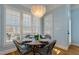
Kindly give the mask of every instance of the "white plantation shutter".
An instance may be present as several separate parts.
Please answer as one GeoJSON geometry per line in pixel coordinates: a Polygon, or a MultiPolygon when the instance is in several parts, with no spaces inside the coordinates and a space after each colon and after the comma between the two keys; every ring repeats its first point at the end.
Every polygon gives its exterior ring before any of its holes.
{"type": "Polygon", "coordinates": [[[41,30],[40,32],[40,18],[36,17],[32,17],[34,18],[32,19],[30,14],[25,13],[16,11],[17,10],[7,9],[6,10],[6,38],[8,38],[4,41],[9,42],[11,42],[13,40],[14,36],[17,36],[15,34],[19,35],[18,34],[20,35],[20,38],[25,36],[22,35],[32,34],[36,33],[34,34],[40,34],[41,30]],[[10,38],[9,36],[11,35],[13,37],[10,38]],[[10,35],[7,35],[7,33],[10,34],[10,35]]]}
{"type": "Polygon", "coordinates": [[[41,30],[40,32],[40,21],[41,19],[37,17],[33,17],[33,33],[40,34],[41,30]]]}
{"type": "Polygon", "coordinates": [[[11,40],[12,38],[8,36],[11,35],[11,36],[15,34],[19,34],[20,32],[19,28],[20,29],[19,23],[20,19],[20,13],[16,11],[10,9],[6,9],[6,39],[7,37],[6,42],[13,41],[11,40]]]}
{"type": "Polygon", "coordinates": [[[31,15],[27,14],[23,14],[23,34],[33,33],[32,32],[32,26],[31,28],[32,24],[31,15]]]}

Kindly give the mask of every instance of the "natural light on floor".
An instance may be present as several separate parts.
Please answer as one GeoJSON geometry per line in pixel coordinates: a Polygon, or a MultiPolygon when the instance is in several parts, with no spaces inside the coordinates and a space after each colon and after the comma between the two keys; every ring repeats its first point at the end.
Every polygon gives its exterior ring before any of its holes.
{"type": "Polygon", "coordinates": [[[57,53],[55,54],[59,54],[61,51],[55,48],[54,47],[54,51],[57,53]]]}

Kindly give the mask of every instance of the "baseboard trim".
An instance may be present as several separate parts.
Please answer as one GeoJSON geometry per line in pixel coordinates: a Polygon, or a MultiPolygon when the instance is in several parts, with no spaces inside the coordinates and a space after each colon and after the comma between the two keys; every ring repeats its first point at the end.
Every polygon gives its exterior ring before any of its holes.
{"type": "Polygon", "coordinates": [[[64,51],[68,51],[67,50],[59,47],[55,46],[55,48],[60,49],[64,51]]]}
{"type": "Polygon", "coordinates": [[[74,45],[79,47],[79,44],[73,43],[70,44],[73,45],[74,45]]]}
{"type": "Polygon", "coordinates": [[[67,51],[68,49],[68,47],[64,47],[59,45],[54,46],[67,51]]]}
{"type": "Polygon", "coordinates": [[[70,46],[78,47],[79,49],[79,46],[73,45],[70,46]]]}
{"type": "Polygon", "coordinates": [[[17,50],[15,49],[17,48],[11,48],[13,49],[3,50],[5,51],[0,51],[0,55],[4,55],[10,53],[17,50]]]}

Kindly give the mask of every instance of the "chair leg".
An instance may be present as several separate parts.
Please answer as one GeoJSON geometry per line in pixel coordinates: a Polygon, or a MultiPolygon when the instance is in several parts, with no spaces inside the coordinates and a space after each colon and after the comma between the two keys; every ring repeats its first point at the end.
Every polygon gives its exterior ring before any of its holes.
{"type": "Polygon", "coordinates": [[[39,52],[41,51],[37,51],[37,53],[40,53],[38,54],[43,55],[43,54],[39,52]]]}

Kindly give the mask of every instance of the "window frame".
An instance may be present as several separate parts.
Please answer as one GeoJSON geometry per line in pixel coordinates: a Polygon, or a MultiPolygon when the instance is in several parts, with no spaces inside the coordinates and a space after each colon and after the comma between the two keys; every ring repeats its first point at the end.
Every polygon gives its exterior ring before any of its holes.
{"type": "MultiPolygon", "coordinates": [[[[21,30],[21,26],[23,27],[23,25],[20,25],[21,24],[20,22],[21,22],[21,20],[23,20],[23,14],[27,14],[27,15],[30,15],[32,21],[32,15],[28,13],[22,12],[22,11],[18,11],[10,8],[5,8],[5,11],[8,9],[17,12],[21,15],[19,16],[19,26],[20,27],[19,30],[21,30]]],[[[4,39],[4,46],[8,45],[9,46],[9,45],[13,45],[12,39],[10,42],[6,42],[6,22],[5,22],[5,26],[4,26],[5,27],[5,30],[4,30],[4,37],[5,37],[5,39],[4,39]]],[[[21,33],[21,31],[20,31],[20,39],[23,33],[21,33]]],[[[32,27],[32,22],[31,22],[31,29],[34,28],[32,27]]],[[[5,15],[5,21],[6,21],[6,15],[5,15]]],[[[31,30],[31,33],[33,30],[31,30]]],[[[8,14],[5,12],[5,13],[8,14]]],[[[23,30],[23,29],[22,29],[23,30]]]]}
{"type": "MultiPolygon", "coordinates": [[[[4,30],[4,37],[5,37],[5,39],[4,39],[4,46],[8,45],[7,46],[9,46],[13,44],[12,40],[11,41],[6,42],[6,26],[8,25],[6,24],[6,15],[10,13],[7,12],[7,9],[8,11],[10,10],[11,11],[17,12],[19,15],[18,17],[20,17],[20,12],[16,10],[10,8],[5,8],[5,26],[4,27],[5,27],[5,30],[4,30]]],[[[13,16],[16,16],[16,15],[13,15],[13,16]]],[[[12,14],[11,14],[12,15],[12,14]]],[[[20,18],[19,18],[20,19],[20,18]]]]}

